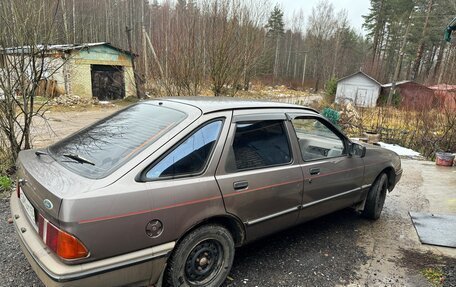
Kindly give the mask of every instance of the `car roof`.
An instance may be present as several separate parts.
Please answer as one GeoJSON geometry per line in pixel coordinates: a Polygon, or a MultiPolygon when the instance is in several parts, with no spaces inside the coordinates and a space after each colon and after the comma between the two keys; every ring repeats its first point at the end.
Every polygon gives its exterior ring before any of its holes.
{"type": "Polygon", "coordinates": [[[296,109],[305,110],[319,114],[316,110],[308,107],[292,104],[260,100],[247,99],[228,97],[195,96],[193,97],[178,97],[164,98],[163,101],[169,101],[176,102],[193,106],[198,108],[205,114],[215,112],[228,110],[249,109],[276,108],[296,109]]]}

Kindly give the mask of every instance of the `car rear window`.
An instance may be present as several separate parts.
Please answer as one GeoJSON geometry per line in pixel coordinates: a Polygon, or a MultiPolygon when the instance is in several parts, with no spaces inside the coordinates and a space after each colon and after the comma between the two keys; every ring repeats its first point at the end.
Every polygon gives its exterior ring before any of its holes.
{"type": "Polygon", "coordinates": [[[108,175],[128,160],[158,139],[168,131],[185,119],[187,115],[183,112],[174,109],[143,103],[132,106],[109,117],[61,141],[50,147],[50,154],[63,165],[76,173],[86,177],[95,179],[102,178],[108,175]]]}
{"type": "Polygon", "coordinates": [[[167,178],[174,178],[184,176],[197,175],[203,171],[211,155],[216,142],[219,136],[223,121],[222,120],[218,120],[205,125],[190,136],[175,148],[149,170],[146,175],[148,180],[153,180],[167,178]]]}

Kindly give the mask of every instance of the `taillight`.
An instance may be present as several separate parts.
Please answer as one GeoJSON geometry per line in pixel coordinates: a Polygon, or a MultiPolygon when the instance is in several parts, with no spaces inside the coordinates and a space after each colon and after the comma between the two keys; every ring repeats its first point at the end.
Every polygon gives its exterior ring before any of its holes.
{"type": "Polygon", "coordinates": [[[64,259],[78,259],[87,257],[89,253],[85,246],[74,236],[66,232],[61,230],[55,226],[47,220],[41,215],[39,215],[38,223],[39,233],[45,244],[59,256],[64,259]]]}
{"type": "Polygon", "coordinates": [[[67,233],[63,232],[58,232],[58,239],[57,254],[61,257],[67,259],[74,259],[87,257],[88,253],[87,249],[85,247],[78,239],[71,235],[67,233]]]}

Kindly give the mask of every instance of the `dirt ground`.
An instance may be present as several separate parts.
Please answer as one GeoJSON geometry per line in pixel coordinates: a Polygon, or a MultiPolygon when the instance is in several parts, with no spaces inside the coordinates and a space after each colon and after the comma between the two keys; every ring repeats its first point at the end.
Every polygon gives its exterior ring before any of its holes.
{"type": "MultiPolygon", "coordinates": [[[[224,286],[404,286],[456,286],[456,249],[437,247],[421,244],[407,212],[414,211],[438,213],[456,213],[456,168],[437,167],[434,163],[425,161],[402,160],[404,173],[401,181],[393,192],[389,194],[381,218],[374,222],[363,219],[351,210],[344,210],[281,232],[243,247],[236,250],[234,266],[224,286]],[[423,276],[425,269],[437,276],[437,285],[431,283],[423,276]]],[[[14,236],[13,227],[6,222],[9,215],[8,200],[0,200],[1,232],[0,254],[2,262],[0,269],[0,286],[42,286],[20,252],[14,236]]],[[[96,111],[74,112],[52,112],[48,114],[50,128],[42,122],[37,122],[37,127],[34,133],[36,146],[44,146],[68,134],[117,110],[117,107],[96,111]],[[54,131],[49,137],[49,130],[54,131]]]]}
{"type": "MultiPolygon", "coordinates": [[[[403,178],[395,190],[389,194],[381,219],[377,222],[364,224],[357,244],[364,249],[370,258],[361,268],[358,273],[360,277],[357,283],[368,286],[427,286],[420,271],[427,267],[450,266],[454,267],[456,263],[456,249],[430,246],[421,244],[412,223],[408,213],[412,211],[435,213],[456,213],[456,168],[438,167],[432,162],[409,160],[402,160],[404,171],[403,178]]],[[[456,286],[456,278],[453,277],[451,285],[446,286],[456,286]]]]}
{"type": "Polygon", "coordinates": [[[74,111],[54,111],[50,110],[45,113],[45,119],[35,117],[32,134],[34,147],[44,147],[55,142],[72,133],[117,111],[124,107],[118,106],[108,106],[106,107],[100,107],[95,109],[91,109],[74,111]]]}

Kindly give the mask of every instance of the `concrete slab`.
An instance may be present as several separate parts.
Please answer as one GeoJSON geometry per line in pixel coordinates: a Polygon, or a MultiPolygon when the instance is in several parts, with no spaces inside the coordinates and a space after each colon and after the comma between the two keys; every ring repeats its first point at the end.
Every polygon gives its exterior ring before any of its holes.
{"type": "MultiPolygon", "coordinates": [[[[417,208],[412,206],[408,211],[436,213],[451,214],[456,214],[456,167],[449,167],[437,166],[435,162],[427,161],[420,161],[403,159],[402,164],[405,170],[415,173],[421,177],[418,189],[416,192],[424,197],[426,208],[417,208]]],[[[421,249],[424,251],[429,251],[436,254],[456,258],[456,249],[444,247],[427,245],[421,245],[421,249]]],[[[419,238],[417,234],[415,234],[415,239],[419,243],[419,238]]]]}
{"type": "Polygon", "coordinates": [[[424,161],[403,160],[403,163],[407,165],[413,165],[420,169],[423,179],[423,184],[421,188],[425,196],[429,202],[429,211],[431,212],[449,214],[456,214],[456,167],[449,167],[437,166],[434,162],[424,161]]]}

